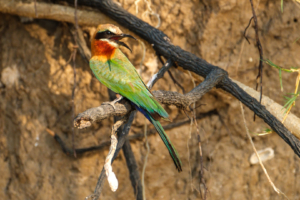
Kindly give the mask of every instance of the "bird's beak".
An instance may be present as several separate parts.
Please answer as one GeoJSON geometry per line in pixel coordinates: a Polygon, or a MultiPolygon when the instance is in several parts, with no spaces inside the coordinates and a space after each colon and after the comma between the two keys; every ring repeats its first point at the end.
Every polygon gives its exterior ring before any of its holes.
{"type": "Polygon", "coordinates": [[[128,45],[123,42],[120,41],[121,39],[127,37],[137,40],[136,38],[131,35],[127,34],[123,34],[123,33],[119,35],[115,35],[108,39],[112,39],[114,40],[120,45],[125,47],[131,51],[132,53],[132,51],[129,47],[128,45]]]}
{"type": "Polygon", "coordinates": [[[127,34],[122,34],[124,33],[120,34],[121,38],[119,39],[125,38],[123,37],[127,37],[137,40],[136,38],[131,35],[127,34]]]}

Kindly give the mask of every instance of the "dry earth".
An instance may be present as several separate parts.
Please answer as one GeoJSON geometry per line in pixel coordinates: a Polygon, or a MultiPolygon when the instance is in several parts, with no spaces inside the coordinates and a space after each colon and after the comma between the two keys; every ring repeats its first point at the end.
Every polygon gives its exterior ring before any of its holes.
{"type": "MultiPolygon", "coordinates": [[[[60,22],[45,20],[26,21],[17,16],[0,14],[0,102],[0,199],[15,200],[58,200],[75,199],[82,200],[93,191],[109,148],[101,151],[88,153],[75,159],[64,154],[58,144],[46,131],[46,127],[60,135],[67,145],[71,148],[72,121],[71,98],[73,83],[73,72],[71,63],[67,63],[72,50],[73,40],[67,25],[60,22]]],[[[232,0],[228,1],[206,0],[198,1],[170,0],[164,1],[152,0],[151,9],[160,15],[161,25],[159,29],[165,32],[171,39],[173,43],[228,71],[231,77],[255,88],[256,67],[259,61],[258,51],[255,45],[255,34],[252,25],[248,32],[250,45],[244,39],[243,32],[252,15],[249,1],[232,0]]],[[[265,199],[284,199],[274,192],[260,166],[249,164],[249,158],[253,151],[246,136],[238,100],[223,92],[215,89],[203,97],[199,104],[205,104],[196,109],[198,114],[214,110],[219,112],[198,121],[202,143],[205,172],[204,176],[209,192],[206,199],[260,200],[265,199]]],[[[176,171],[165,147],[157,134],[149,137],[150,151],[145,176],[146,199],[200,199],[199,173],[200,167],[196,127],[188,124],[167,132],[181,156],[183,164],[183,172],[176,171]]],[[[294,42],[299,36],[300,9],[293,1],[284,1],[284,12],[280,13],[280,0],[260,0],[257,9],[259,31],[265,57],[282,66],[300,66],[300,41],[294,42]]],[[[300,199],[300,160],[276,133],[261,137],[253,137],[257,149],[273,148],[276,156],[264,164],[276,186],[291,199],[300,199]]],[[[104,101],[108,101],[107,89],[94,78],[88,66],[79,54],[76,58],[77,83],[75,101],[77,113],[99,105],[104,101]]],[[[264,72],[264,94],[284,105],[283,94],[294,91],[295,74],[283,74],[284,92],[281,93],[277,71],[265,65],[264,72]]],[[[115,193],[111,192],[106,182],[100,199],[134,199],[133,189],[130,183],[124,157],[121,153],[113,164],[114,170],[119,180],[119,188],[115,193]]],[[[107,119],[86,130],[76,131],[75,144],[77,148],[92,146],[108,140],[113,119],[107,119]]],[[[142,73],[145,83],[161,66],[150,45],[146,43],[146,56],[141,69],[139,66],[143,55],[141,47],[138,43],[132,42],[133,55],[128,50],[123,50],[142,73]]],[[[130,142],[141,172],[146,153],[145,140],[130,142]]],[[[246,108],[247,123],[251,132],[259,132],[268,127],[260,118],[253,123],[253,113],[246,108]]],[[[188,92],[193,86],[190,75],[176,69],[170,70],[188,92]]],[[[155,89],[181,91],[167,75],[156,84],[155,89]]],[[[138,5],[138,16],[155,26],[158,19],[142,14],[148,9],[142,0],[138,5]]],[[[142,132],[146,120],[139,115],[130,134],[142,132]]],[[[183,112],[173,107],[167,107],[173,121],[186,118],[183,112]]],[[[131,13],[136,13],[136,7],[133,0],[119,0],[120,4],[131,13]]],[[[300,117],[299,103],[293,110],[294,114],[300,117]]],[[[82,27],[87,31],[92,27],[82,27]]]]}

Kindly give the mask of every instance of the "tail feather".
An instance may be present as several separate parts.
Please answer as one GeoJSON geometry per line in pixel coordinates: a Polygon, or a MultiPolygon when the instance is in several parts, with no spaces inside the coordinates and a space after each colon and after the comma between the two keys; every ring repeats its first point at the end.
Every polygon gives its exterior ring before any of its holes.
{"type": "Polygon", "coordinates": [[[150,113],[149,113],[144,109],[131,102],[135,107],[138,111],[139,111],[152,123],[159,134],[164,143],[167,148],[176,167],[179,172],[182,171],[182,164],[180,160],[179,156],[176,150],[172,144],[170,140],[166,134],[164,130],[159,121],[155,120],[151,115],[150,113]]]}
{"type": "Polygon", "coordinates": [[[166,134],[164,130],[159,121],[154,120],[150,115],[150,122],[152,123],[159,134],[164,143],[168,150],[171,156],[176,167],[179,172],[182,171],[182,164],[180,160],[179,156],[176,150],[172,144],[170,140],[166,134]]]}

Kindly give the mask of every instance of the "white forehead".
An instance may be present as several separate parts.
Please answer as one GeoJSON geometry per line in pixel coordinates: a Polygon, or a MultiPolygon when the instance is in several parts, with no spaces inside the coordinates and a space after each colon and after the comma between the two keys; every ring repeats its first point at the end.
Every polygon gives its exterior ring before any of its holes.
{"type": "Polygon", "coordinates": [[[116,28],[112,27],[107,28],[112,32],[114,33],[118,32],[116,28]]]}

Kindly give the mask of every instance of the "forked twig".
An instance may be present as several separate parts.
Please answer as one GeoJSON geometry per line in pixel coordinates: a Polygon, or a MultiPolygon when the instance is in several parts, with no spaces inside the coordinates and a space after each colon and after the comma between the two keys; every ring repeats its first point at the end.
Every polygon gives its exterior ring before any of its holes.
{"type": "Polygon", "coordinates": [[[114,193],[117,190],[118,186],[118,181],[113,171],[112,170],[112,166],[111,166],[114,155],[116,151],[118,141],[117,136],[117,131],[119,128],[121,126],[127,121],[128,117],[129,116],[125,116],[119,120],[113,125],[111,133],[111,144],[108,155],[107,156],[105,161],[104,168],[106,173],[107,179],[109,183],[111,189],[114,193]]]}
{"type": "MultiPolygon", "coordinates": [[[[256,91],[259,85],[260,85],[260,96],[259,102],[261,103],[262,97],[262,89],[263,91],[262,85],[263,73],[262,75],[263,65],[263,51],[261,43],[259,38],[258,27],[257,17],[255,11],[252,0],[250,0],[253,15],[255,31],[256,39],[257,48],[258,48],[260,56],[259,65],[259,72],[256,78],[256,91]],[[260,83],[261,84],[258,84],[258,78],[260,78],[260,83]]],[[[254,121],[255,119],[255,113],[254,115],[254,121]]]]}
{"type": "Polygon", "coordinates": [[[250,44],[250,42],[247,36],[246,35],[247,29],[248,29],[250,25],[253,18],[254,18],[253,15],[250,19],[248,24],[244,31],[244,34],[243,34],[248,43],[250,44]]]}

